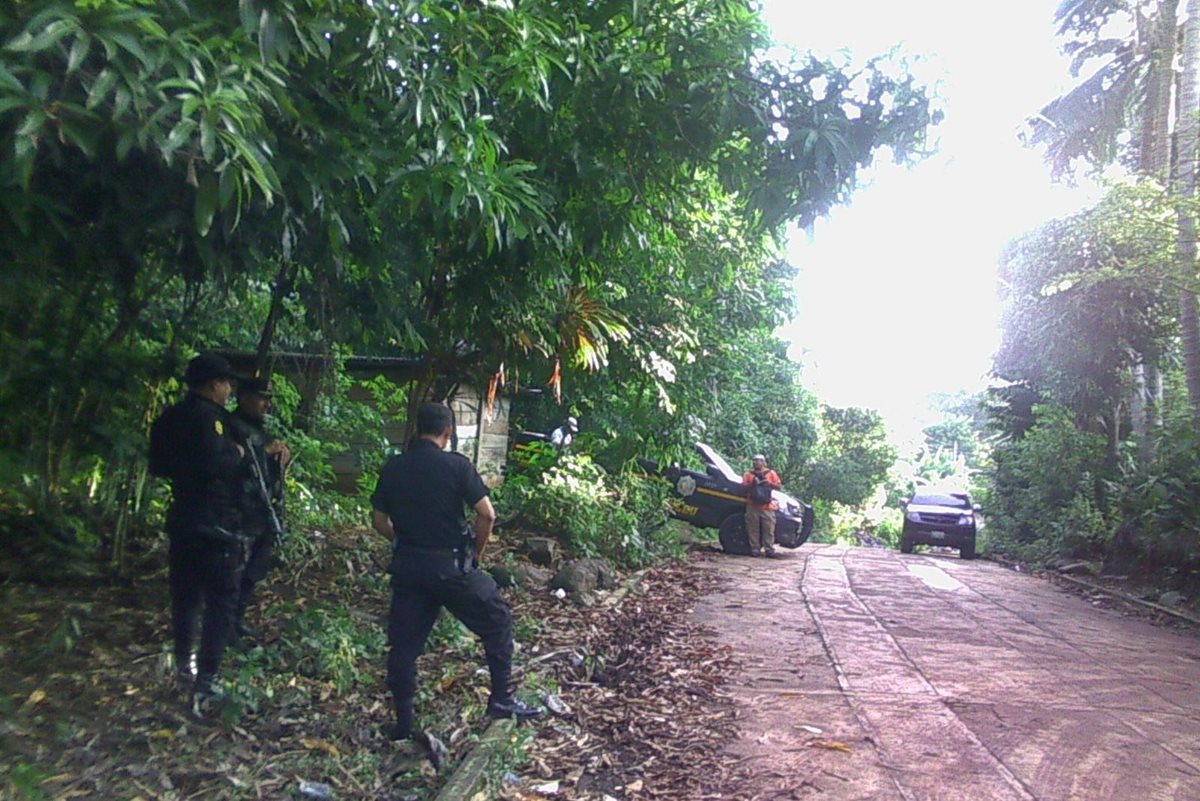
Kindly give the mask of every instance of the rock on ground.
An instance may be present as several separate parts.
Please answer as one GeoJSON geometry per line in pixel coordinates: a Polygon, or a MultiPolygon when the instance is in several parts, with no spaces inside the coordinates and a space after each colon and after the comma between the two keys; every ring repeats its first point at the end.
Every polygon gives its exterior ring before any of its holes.
{"type": "Polygon", "coordinates": [[[619,575],[606,561],[598,559],[581,559],[569,561],[563,565],[550,583],[551,589],[562,589],[576,601],[587,600],[598,589],[605,590],[615,588],[619,583],[619,575]]]}

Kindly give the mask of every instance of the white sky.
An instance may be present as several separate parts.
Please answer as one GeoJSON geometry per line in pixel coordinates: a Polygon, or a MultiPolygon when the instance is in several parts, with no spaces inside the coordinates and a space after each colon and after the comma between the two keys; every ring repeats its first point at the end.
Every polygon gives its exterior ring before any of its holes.
{"type": "Polygon", "coordinates": [[[1006,241],[1048,219],[1074,211],[1095,197],[1095,192],[1052,184],[1039,154],[1021,147],[1016,131],[1027,116],[1072,84],[1066,59],[1059,54],[1052,14],[1059,0],[1010,0],[986,10],[963,0],[863,0],[847,3],[817,3],[810,0],[765,0],[765,12],[776,42],[836,58],[847,49],[857,64],[898,44],[906,55],[924,57],[917,73],[928,82],[937,82],[946,121],[935,130],[940,152],[910,170],[882,162],[868,172],[852,202],[816,224],[811,241],[805,232],[793,232],[788,256],[799,269],[799,317],[779,333],[792,344],[792,357],[805,364],[805,382],[826,404],[879,409],[897,442],[909,441],[931,418],[927,407],[929,393],[982,389],[999,339],[995,265],[1006,241]]]}

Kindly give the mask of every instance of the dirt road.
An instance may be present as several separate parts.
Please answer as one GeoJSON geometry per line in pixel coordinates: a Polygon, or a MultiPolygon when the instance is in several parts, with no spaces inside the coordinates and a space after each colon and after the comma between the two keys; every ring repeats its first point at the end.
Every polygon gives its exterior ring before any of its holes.
{"type": "Polygon", "coordinates": [[[746,668],[736,689],[744,737],[730,746],[730,757],[755,766],[755,780],[735,796],[746,799],[1009,801],[1019,799],[1090,801],[1194,801],[1200,798],[1200,639],[1092,606],[1084,599],[984,561],[962,561],[952,555],[901,555],[891,551],[808,545],[776,561],[714,555],[707,565],[732,580],[724,592],[707,597],[695,610],[696,619],[716,629],[720,641],[733,647],[746,668]]]}

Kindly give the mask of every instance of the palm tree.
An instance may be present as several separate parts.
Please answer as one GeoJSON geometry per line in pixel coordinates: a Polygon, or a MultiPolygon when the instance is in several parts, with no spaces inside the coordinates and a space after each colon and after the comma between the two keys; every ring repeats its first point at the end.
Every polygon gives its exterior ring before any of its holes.
{"type": "MultiPolygon", "coordinates": [[[[1110,0],[1064,0],[1055,12],[1060,34],[1073,37],[1065,49],[1073,56],[1073,73],[1079,75],[1083,67],[1097,58],[1107,58],[1091,77],[1050,103],[1029,121],[1031,144],[1046,144],[1048,160],[1057,175],[1068,173],[1080,159],[1099,169],[1120,160],[1139,174],[1166,187],[1171,183],[1171,102],[1178,35],[1178,0],[1130,0],[1114,3],[1110,0]],[[1130,19],[1131,36],[1117,39],[1105,33],[1118,12],[1130,19]],[[1132,131],[1138,135],[1123,147],[1123,136],[1132,131]]],[[[1144,461],[1152,455],[1151,431],[1161,427],[1161,378],[1157,363],[1143,354],[1133,354],[1131,412],[1133,433],[1144,461]]],[[[1195,297],[1180,296],[1181,323],[1185,333],[1185,366],[1196,375],[1200,389],[1200,332],[1196,338],[1197,347],[1189,358],[1187,342],[1188,318],[1184,310],[1195,310],[1195,297]]],[[[1200,408],[1200,395],[1189,393],[1194,408],[1200,408]]]]}
{"type": "Polygon", "coordinates": [[[1170,158],[1170,101],[1173,63],[1176,49],[1178,0],[1124,0],[1063,0],[1054,14],[1060,36],[1071,37],[1063,50],[1073,57],[1072,72],[1076,76],[1098,59],[1104,59],[1094,73],[1065,94],[1050,102],[1028,121],[1030,145],[1046,144],[1047,159],[1057,176],[1069,174],[1081,159],[1099,170],[1119,160],[1143,174],[1165,180],[1170,158]],[[1118,12],[1129,19],[1130,36],[1118,39],[1106,33],[1118,12]],[[1137,131],[1136,147],[1123,146],[1127,132],[1137,131]]]}

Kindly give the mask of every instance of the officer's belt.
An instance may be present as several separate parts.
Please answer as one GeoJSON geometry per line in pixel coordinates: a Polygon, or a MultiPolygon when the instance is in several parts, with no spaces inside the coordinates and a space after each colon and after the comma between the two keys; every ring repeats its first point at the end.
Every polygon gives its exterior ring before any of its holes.
{"type": "Polygon", "coordinates": [[[427,546],[403,543],[397,543],[394,547],[394,551],[407,551],[416,552],[422,555],[457,557],[462,553],[461,548],[438,548],[427,546]]]}

